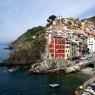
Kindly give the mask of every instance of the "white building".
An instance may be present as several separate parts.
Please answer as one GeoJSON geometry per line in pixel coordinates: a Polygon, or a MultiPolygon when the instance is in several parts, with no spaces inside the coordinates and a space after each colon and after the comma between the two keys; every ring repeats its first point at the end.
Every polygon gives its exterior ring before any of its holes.
{"type": "Polygon", "coordinates": [[[89,49],[89,51],[90,53],[95,52],[95,38],[93,37],[88,37],[87,42],[87,46],[89,49]]]}

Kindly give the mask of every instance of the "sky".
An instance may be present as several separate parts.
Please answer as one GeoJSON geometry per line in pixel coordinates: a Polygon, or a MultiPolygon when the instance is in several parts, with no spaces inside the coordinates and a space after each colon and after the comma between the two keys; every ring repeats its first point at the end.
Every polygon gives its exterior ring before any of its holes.
{"type": "Polygon", "coordinates": [[[0,42],[4,42],[13,41],[16,39],[25,32],[29,29],[36,26],[41,25],[45,25],[47,23],[47,19],[50,15],[54,15],[58,16],[60,15],[64,17],[62,18],[68,17],[83,18],[90,17],[95,15],[95,0],[0,0],[0,42]]]}

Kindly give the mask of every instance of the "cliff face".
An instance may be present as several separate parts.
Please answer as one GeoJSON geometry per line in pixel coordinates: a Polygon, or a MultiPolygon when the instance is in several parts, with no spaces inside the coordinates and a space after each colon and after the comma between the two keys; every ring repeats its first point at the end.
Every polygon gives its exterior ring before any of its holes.
{"type": "MultiPolygon", "coordinates": [[[[46,41],[47,41],[45,37],[45,27],[39,26],[37,27],[33,27],[35,28],[30,29],[25,33],[21,36],[14,42],[10,45],[10,48],[13,48],[12,52],[10,54],[10,58],[8,59],[8,63],[11,64],[11,63],[14,64],[32,64],[30,70],[30,71],[35,72],[45,72],[45,71],[47,72],[48,70],[57,69],[59,70],[59,68],[63,68],[64,67],[64,63],[68,63],[67,62],[66,60],[66,62],[63,60],[64,62],[60,64],[59,63],[59,62],[46,59],[44,59],[46,46],[46,41]]],[[[89,23],[87,22],[95,22],[95,17],[90,18],[86,19],[85,19],[79,22],[83,22],[89,26],[89,23]]],[[[79,27],[81,27],[80,24],[79,27]]],[[[68,26],[70,27],[69,24],[68,26]]],[[[95,23],[94,24],[95,26],[95,23]]]]}
{"type": "Polygon", "coordinates": [[[38,61],[41,61],[41,54],[43,54],[45,50],[46,41],[45,36],[45,28],[41,26],[37,26],[39,27],[35,27],[31,29],[30,29],[16,40],[16,41],[11,44],[10,47],[13,48],[12,52],[10,54],[10,58],[8,59],[8,63],[21,64],[32,64],[38,61]]]}

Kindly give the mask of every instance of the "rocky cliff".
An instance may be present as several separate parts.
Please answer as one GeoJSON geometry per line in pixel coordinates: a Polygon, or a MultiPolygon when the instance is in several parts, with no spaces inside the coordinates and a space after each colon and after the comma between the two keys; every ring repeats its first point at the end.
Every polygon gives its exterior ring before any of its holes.
{"type": "Polygon", "coordinates": [[[41,26],[37,26],[39,27],[35,27],[31,29],[27,30],[28,31],[21,36],[14,42],[10,45],[11,49],[12,47],[13,49],[10,54],[10,58],[8,59],[8,63],[17,64],[32,64],[38,61],[41,61],[41,54],[44,53],[45,49],[46,42],[45,35],[45,28],[41,26]]]}
{"type": "MultiPolygon", "coordinates": [[[[10,45],[10,48],[14,48],[13,49],[10,54],[10,58],[7,61],[8,64],[27,64],[25,65],[29,64],[31,65],[30,72],[48,72],[48,71],[52,72],[52,70],[59,70],[64,68],[65,64],[66,62],[66,64],[70,62],[65,61],[67,60],[62,60],[58,62],[57,61],[57,60],[52,61],[54,60],[52,60],[44,59],[45,54],[46,44],[47,41],[45,37],[45,27],[39,26],[37,27],[35,27],[31,29],[27,30],[27,32],[22,35],[15,41],[10,45]]],[[[79,22],[85,21],[84,22],[86,21],[84,20],[88,21],[95,22],[95,17],[90,17],[92,18],[85,19],[79,22]]]]}

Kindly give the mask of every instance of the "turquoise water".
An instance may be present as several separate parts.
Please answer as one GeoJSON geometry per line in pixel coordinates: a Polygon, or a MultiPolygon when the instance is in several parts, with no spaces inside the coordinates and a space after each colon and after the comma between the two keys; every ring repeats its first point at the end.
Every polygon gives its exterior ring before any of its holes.
{"type": "MultiPolygon", "coordinates": [[[[7,67],[0,67],[0,95],[73,95],[74,90],[86,80],[90,77],[87,76],[82,74],[71,74],[67,75],[61,74],[50,74],[32,75],[27,74],[25,71],[20,70],[16,72],[12,73],[9,72],[7,67]],[[60,85],[59,87],[55,89],[49,88],[49,86],[47,86],[51,83],[59,83],[60,85]]],[[[9,51],[7,50],[3,50],[5,49],[0,48],[0,58],[1,60],[7,58],[8,56],[9,51]]]]}

